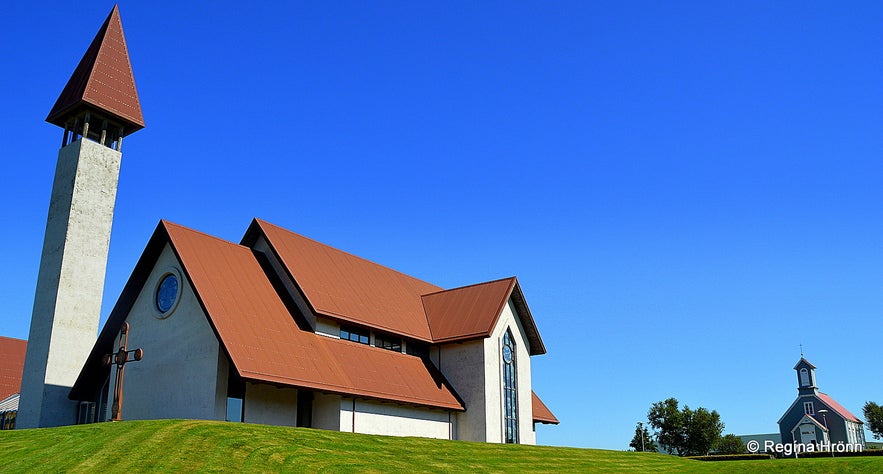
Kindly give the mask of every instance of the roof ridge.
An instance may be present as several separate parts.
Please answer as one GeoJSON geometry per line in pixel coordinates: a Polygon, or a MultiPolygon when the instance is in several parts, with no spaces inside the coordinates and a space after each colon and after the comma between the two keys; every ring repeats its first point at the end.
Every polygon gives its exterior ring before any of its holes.
{"type": "Polygon", "coordinates": [[[201,231],[179,224],[163,219],[161,219],[160,222],[164,227],[168,228],[169,226],[193,233],[216,240],[232,245],[250,250],[250,248],[248,247],[214,235],[201,231]]]}
{"type": "Polygon", "coordinates": [[[423,294],[422,293],[421,297],[436,295],[442,293],[475,287],[478,286],[496,283],[501,282],[507,280],[513,280],[517,281],[517,277],[511,276],[512,277],[507,277],[481,282],[471,284],[447,289],[443,289],[435,292],[423,294]]]}
{"type": "Polygon", "coordinates": [[[445,290],[443,288],[435,284],[408,274],[401,271],[376,262],[322,242],[261,219],[255,218],[255,220],[260,225],[265,224],[276,228],[282,231],[292,234],[321,246],[356,259],[363,262],[368,263],[374,266],[382,268],[408,278],[438,288],[440,292],[445,290]]]}

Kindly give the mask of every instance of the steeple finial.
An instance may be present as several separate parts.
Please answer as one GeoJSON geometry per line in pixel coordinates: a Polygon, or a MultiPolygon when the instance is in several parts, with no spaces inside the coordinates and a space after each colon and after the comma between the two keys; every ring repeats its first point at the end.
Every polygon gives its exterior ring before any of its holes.
{"type": "Polygon", "coordinates": [[[800,353],[802,359],[804,356],[803,346],[801,342],[800,347],[800,353]]]}

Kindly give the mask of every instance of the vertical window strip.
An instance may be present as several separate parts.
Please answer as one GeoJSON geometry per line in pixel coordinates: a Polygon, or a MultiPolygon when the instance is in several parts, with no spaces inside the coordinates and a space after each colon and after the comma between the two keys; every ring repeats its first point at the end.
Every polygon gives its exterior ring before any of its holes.
{"type": "Polygon", "coordinates": [[[505,423],[505,443],[519,443],[518,422],[517,378],[515,350],[515,345],[511,336],[511,332],[507,330],[504,336],[502,349],[504,413],[505,423]]]}

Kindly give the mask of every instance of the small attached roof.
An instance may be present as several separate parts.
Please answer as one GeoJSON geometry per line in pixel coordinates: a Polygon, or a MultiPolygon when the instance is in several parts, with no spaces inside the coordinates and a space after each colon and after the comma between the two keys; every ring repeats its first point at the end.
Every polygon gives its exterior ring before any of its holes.
{"type": "MultiPolygon", "coordinates": [[[[824,393],[818,391],[817,396],[822,402],[843,418],[850,421],[863,424],[863,422],[831,397],[824,393]]],[[[819,413],[817,409],[815,413],[819,413]]]]}
{"type": "Polygon", "coordinates": [[[0,336],[0,400],[3,400],[15,394],[20,393],[24,364],[27,346],[27,341],[24,340],[0,336]]]}
{"type": "Polygon", "coordinates": [[[544,354],[546,350],[518,282],[514,277],[447,290],[437,286],[321,243],[261,220],[255,218],[242,241],[242,245],[251,247],[263,236],[314,312],[321,316],[431,343],[454,342],[488,337],[499,319],[503,309],[511,297],[529,342],[530,355],[544,354]]]}
{"type": "Polygon", "coordinates": [[[826,432],[828,431],[828,428],[822,424],[822,422],[814,417],[807,414],[804,414],[798,421],[790,431],[793,432],[798,429],[801,424],[808,423],[812,424],[826,432]]]}
{"type": "Polygon", "coordinates": [[[84,109],[90,109],[103,112],[120,121],[124,127],[124,136],[141,129],[145,126],[122,26],[118,6],[115,5],[90,45],[46,118],[47,122],[63,127],[69,118],[84,109]]]}
{"type": "Polygon", "coordinates": [[[559,424],[559,420],[554,415],[536,394],[532,390],[532,399],[533,421],[546,424],[559,424]]]}

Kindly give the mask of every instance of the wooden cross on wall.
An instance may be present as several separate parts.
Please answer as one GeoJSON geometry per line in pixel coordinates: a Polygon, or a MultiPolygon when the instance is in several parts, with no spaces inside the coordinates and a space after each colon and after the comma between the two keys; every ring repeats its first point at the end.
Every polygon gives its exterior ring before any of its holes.
{"type": "Polygon", "coordinates": [[[122,326],[120,333],[119,346],[119,350],[114,354],[106,354],[103,359],[105,367],[115,363],[117,367],[115,380],[114,397],[112,407],[112,416],[111,421],[122,421],[123,384],[125,364],[132,361],[140,361],[143,357],[143,350],[140,348],[133,350],[127,350],[129,325],[126,321],[122,326]],[[130,353],[134,358],[129,359],[130,353]]]}

